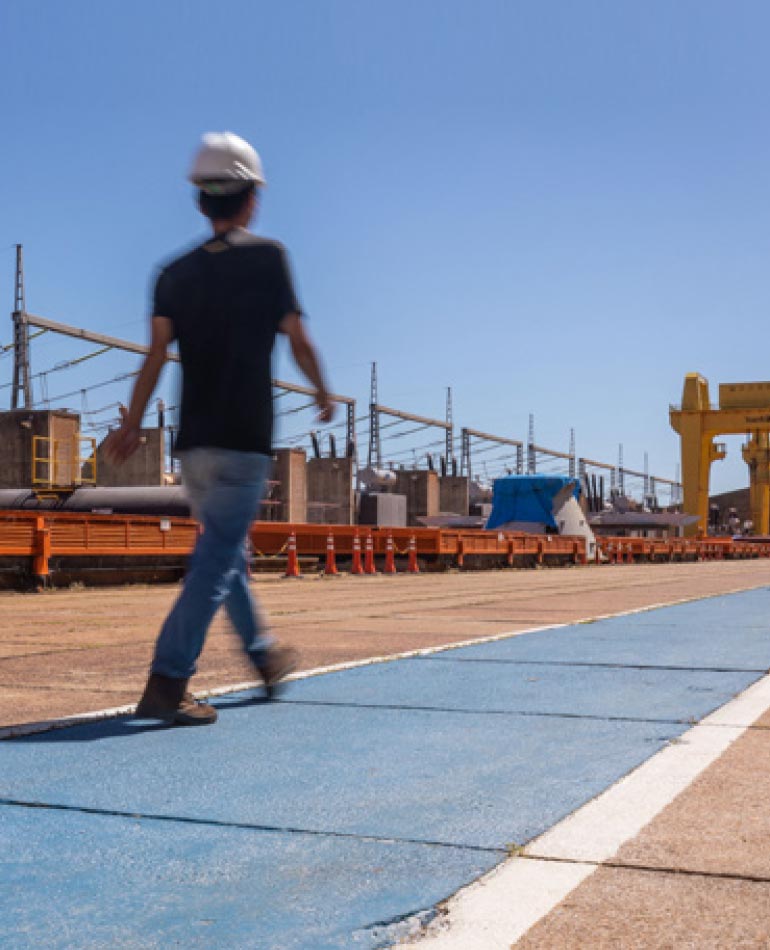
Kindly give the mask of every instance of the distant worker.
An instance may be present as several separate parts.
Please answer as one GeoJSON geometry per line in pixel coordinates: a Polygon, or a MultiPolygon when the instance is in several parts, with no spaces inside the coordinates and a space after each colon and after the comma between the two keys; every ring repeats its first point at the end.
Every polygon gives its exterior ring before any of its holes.
{"type": "Polygon", "coordinates": [[[231,132],[205,134],[188,177],[198,189],[198,208],[211,222],[213,237],[163,268],[156,282],[151,318],[151,346],[133,388],[129,408],[123,411],[122,425],[108,437],[107,454],[121,462],[139,446],[141,421],[167,357],[167,346],[177,340],[182,371],[181,421],[175,447],[194,516],[202,526],[182,591],[162,627],[155,648],[149,679],[136,711],[138,718],[155,718],[184,725],[215,723],[218,714],[212,706],[194,700],[188,690],[211,620],[223,603],[251,662],[264,683],[268,698],[296,664],[296,652],[273,641],[249,589],[245,545],[249,527],[258,513],[272,461],[272,404],[271,357],[277,333],[286,334],[296,363],[313,386],[321,422],[331,421],[333,409],[315,348],[308,337],[295,294],[284,248],[279,244],[256,236],[247,229],[257,210],[259,190],[265,181],[259,155],[246,141],[231,132]]]}

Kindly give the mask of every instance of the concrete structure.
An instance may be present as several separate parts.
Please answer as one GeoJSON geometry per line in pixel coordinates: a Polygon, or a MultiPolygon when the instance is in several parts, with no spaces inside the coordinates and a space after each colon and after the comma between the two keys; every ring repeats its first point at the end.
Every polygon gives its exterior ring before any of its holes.
{"type": "Polygon", "coordinates": [[[398,470],[396,481],[396,493],[405,495],[407,499],[407,520],[409,525],[419,525],[419,516],[434,516],[440,514],[439,479],[437,472],[428,470],[398,470]]]}
{"type": "Polygon", "coordinates": [[[82,479],[78,460],[80,449],[80,415],[66,410],[37,410],[19,409],[0,413],[0,488],[32,487],[35,482],[65,486],[79,484],[82,479]],[[41,460],[33,467],[33,448],[37,444],[37,455],[41,460]],[[35,436],[45,441],[35,441],[35,436]]]}
{"type": "Polygon", "coordinates": [[[115,464],[107,459],[103,447],[104,443],[100,444],[97,450],[97,485],[105,487],[161,486],[165,484],[166,455],[165,448],[165,429],[157,428],[141,429],[141,440],[137,451],[123,463],[115,464]]]}
{"type": "Polygon", "coordinates": [[[304,450],[291,448],[279,448],[274,453],[273,483],[268,494],[268,504],[263,507],[264,517],[268,520],[290,522],[306,522],[308,514],[307,475],[306,454],[304,450]]]}
{"type": "Polygon", "coordinates": [[[347,458],[312,458],[307,463],[307,520],[314,524],[352,524],[354,520],[353,459],[347,458]]]}
{"type": "Polygon", "coordinates": [[[381,492],[362,492],[360,496],[359,509],[359,523],[363,525],[373,525],[385,527],[407,527],[407,500],[405,495],[381,492]]]}
{"type": "Polygon", "coordinates": [[[439,478],[439,504],[441,513],[450,513],[465,516],[469,515],[469,480],[467,476],[453,476],[447,475],[439,478]]]}

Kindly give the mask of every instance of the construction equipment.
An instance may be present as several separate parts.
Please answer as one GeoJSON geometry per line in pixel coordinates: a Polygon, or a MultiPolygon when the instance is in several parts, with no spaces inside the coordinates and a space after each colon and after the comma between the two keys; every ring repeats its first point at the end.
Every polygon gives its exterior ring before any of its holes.
{"type": "Polygon", "coordinates": [[[670,407],[670,423],[681,439],[683,498],[684,512],[697,516],[697,522],[685,528],[685,534],[706,533],[708,528],[710,467],[712,462],[724,458],[726,453],[724,443],[714,442],[717,435],[746,434],[749,440],[743,449],[743,456],[749,467],[751,507],[755,533],[761,536],[770,533],[770,388],[770,382],[729,383],[719,385],[719,406],[710,404],[708,380],[696,373],[688,373],[685,378],[681,406],[670,407]]]}

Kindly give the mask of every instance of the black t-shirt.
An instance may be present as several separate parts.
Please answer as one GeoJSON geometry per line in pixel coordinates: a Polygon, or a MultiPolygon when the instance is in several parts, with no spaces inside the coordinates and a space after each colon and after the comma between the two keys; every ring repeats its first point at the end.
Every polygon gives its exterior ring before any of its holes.
{"type": "Polygon", "coordinates": [[[166,266],[158,277],[154,292],[153,315],[171,319],[178,344],[183,377],[180,426],[175,448],[215,447],[270,454],[273,419],[272,407],[271,356],[280,321],[287,313],[301,313],[294,291],[285,251],[279,243],[259,238],[241,228],[218,236],[166,266]]]}

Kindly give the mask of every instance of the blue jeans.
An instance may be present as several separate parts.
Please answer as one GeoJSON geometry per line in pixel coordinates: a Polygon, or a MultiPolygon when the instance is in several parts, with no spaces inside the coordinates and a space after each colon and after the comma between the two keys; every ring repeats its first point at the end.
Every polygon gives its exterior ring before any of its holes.
{"type": "Polygon", "coordinates": [[[217,448],[195,448],[180,453],[182,476],[194,517],[201,523],[203,530],[197,541],[181,593],[163,625],[156,644],[151,672],[185,680],[194,674],[208,628],[219,606],[223,604],[246,652],[256,660],[271,644],[260,609],[251,594],[248,583],[246,546],[248,529],[257,514],[272,461],[269,456],[217,448]]]}

